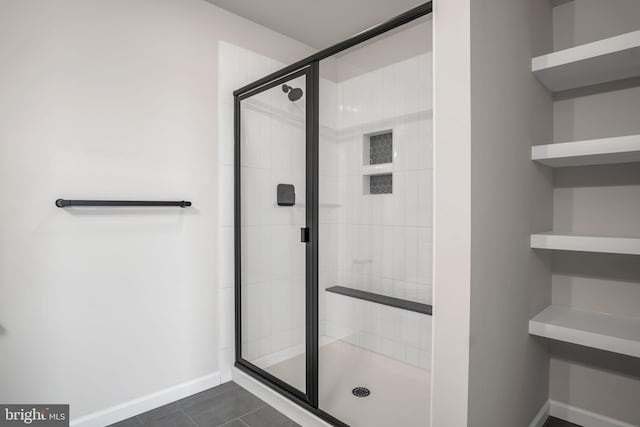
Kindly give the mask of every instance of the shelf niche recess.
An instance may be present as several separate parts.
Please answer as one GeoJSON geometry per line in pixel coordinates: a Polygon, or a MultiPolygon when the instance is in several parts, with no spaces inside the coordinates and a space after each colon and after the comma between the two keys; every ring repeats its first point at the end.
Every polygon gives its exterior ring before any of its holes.
{"type": "Polygon", "coordinates": [[[393,190],[393,133],[391,129],[363,135],[363,165],[362,169],[363,181],[363,194],[368,195],[391,194],[393,190]]]}

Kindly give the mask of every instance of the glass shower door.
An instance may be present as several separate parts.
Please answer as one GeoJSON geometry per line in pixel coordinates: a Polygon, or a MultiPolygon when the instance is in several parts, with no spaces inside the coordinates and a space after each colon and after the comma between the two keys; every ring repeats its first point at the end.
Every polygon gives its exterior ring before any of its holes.
{"type": "Polygon", "coordinates": [[[308,235],[309,227],[307,177],[308,146],[309,142],[307,124],[309,68],[271,82],[236,98],[236,163],[235,167],[236,195],[236,257],[240,261],[236,266],[236,333],[237,361],[240,366],[253,370],[290,393],[308,401],[307,392],[308,319],[307,306],[309,281],[308,276],[310,248],[308,235]]]}

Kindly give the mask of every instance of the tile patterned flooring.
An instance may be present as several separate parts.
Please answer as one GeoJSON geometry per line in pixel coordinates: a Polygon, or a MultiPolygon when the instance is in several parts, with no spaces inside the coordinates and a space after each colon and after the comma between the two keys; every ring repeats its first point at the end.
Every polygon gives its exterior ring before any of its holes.
{"type": "MultiPolygon", "coordinates": [[[[232,382],[228,382],[219,386],[122,421],[109,427],[256,427],[301,427],[249,392],[232,382]]],[[[581,427],[575,424],[553,417],[549,417],[543,427],[581,427]]]]}
{"type": "Polygon", "coordinates": [[[110,427],[265,427],[294,427],[298,425],[271,407],[261,400],[233,382],[229,382],[216,387],[114,424],[110,427]]]}
{"type": "Polygon", "coordinates": [[[580,426],[570,422],[566,421],[553,417],[550,416],[545,423],[543,427],[582,427],[580,426]]]}

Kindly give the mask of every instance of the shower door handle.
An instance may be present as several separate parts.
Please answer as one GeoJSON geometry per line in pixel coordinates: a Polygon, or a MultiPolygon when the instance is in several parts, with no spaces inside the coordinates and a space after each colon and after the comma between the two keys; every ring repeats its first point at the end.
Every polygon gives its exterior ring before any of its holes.
{"type": "Polygon", "coordinates": [[[301,242],[306,243],[310,242],[309,241],[310,231],[308,227],[304,227],[300,229],[301,234],[300,235],[301,242]]]}

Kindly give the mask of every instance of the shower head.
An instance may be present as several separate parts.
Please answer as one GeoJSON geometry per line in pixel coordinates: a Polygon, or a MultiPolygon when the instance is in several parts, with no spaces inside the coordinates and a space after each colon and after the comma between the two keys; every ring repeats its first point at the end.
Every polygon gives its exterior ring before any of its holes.
{"type": "Polygon", "coordinates": [[[284,84],[283,83],[282,88],[282,89],[284,93],[288,93],[288,97],[290,101],[294,102],[300,99],[303,95],[303,90],[299,88],[294,88],[288,85],[284,84]]]}

